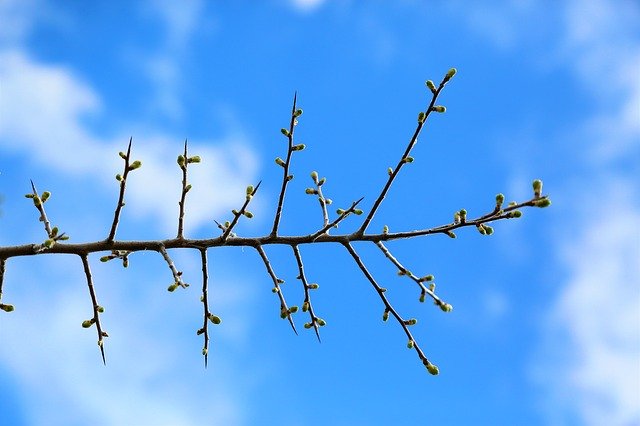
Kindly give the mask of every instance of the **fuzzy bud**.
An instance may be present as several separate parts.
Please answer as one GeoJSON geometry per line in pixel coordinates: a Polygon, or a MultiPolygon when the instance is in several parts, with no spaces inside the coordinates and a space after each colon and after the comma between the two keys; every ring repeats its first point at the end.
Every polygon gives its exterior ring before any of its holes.
{"type": "Polygon", "coordinates": [[[177,288],[179,285],[178,283],[174,283],[172,284],[166,289],[170,292],[174,292],[177,288]]]}
{"type": "Polygon", "coordinates": [[[10,304],[0,304],[0,310],[1,310],[8,313],[14,311],[14,306],[10,304]]]}
{"type": "Polygon", "coordinates": [[[407,344],[407,348],[409,349],[413,349],[414,345],[414,341],[413,340],[409,340],[407,344]]]}
{"type": "Polygon", "coordinates": [[[142,162],[137,160],[136,160],[129,166],[129,170],[134,170],[140,168],[142,166],[142,162]]]}
{"type": "Polygon", "coordinates": [[[496,205],[498,209],[501,207],[505,200],[504,194],[500,193],[496,195],[496,205]]]}
{"type": "Polygon", "coordinates": [[[306,188],[305,191],[305,193],[309,195],[313,195],[318,194],[318,191],[316,189],[312,188],[306,188]]]}
{"type": "Polygon", "coordinates": [[[275,163],[282,167],[285,167],[285,162],[279,157],[278,156],[275,160],[275,163]]]}
{"type": "Polygon", "coordinates": [[[446,235],[453,239],[457,238],[456,237],[456,235],[451,231],[445,231],[446,235]]]}
{"type": "Polygon", "coordinates": [[[297,144],[292,147],[292,151],[300,151],[305,149],[306,148],[305,144],[297,144]]]}
{"type": "Polygon", "coordinates": [[[304,324],[304,328],[306,329],[310,329],[312,327],[312,323],[308,322],[304,324]]]}
{"type": "Polygon", "coordinates": [[[432,80],[427,80],[425,84],[434,94],[436,90],[436,88],[432,80]]]}
{"type": "Polygon", "coordinates": [[[52,194],[48,191],[44,191],[41,196],[41,199],[42,203],[46,202],[47,200],[51,195],[52,194]]]}
{"type": "Polygon", "coordinates": [[[317,318],[317,323],[320,327],[324,327],[326,325],[326,321],[325,320],[321,318],[317,318]]]}
{"type": "Polygon", "coordinates": [[[108,256],[104,256],[100,258],[100,262],[106,262],[112,259],[114,257],[108,256]]]}
{"type": "Polygon", "coordinates": [[[426,292],[422,291],[420,295],[419,300],[420,303],[424,303],[425,301],[426,296],[426,292]]]}
{"type": "Polygon", "coordinates": [[[522,212],[519,210],[516,210],[509,212],[508,215],[509,218],[519,218],[522,216],[522,212]]]}
{"type": "Polygon", "coordinates": [[[281,132],[284,136],[289,137],[290,135],[290,133],[288,129],[284,128],[283,129],[282,127],[281,132]]]}
{"type": "Polygon", "coordinates": [[[417,324],[417,319],[413,318],[410,319],[405,321],[404,320],[404,324],[408,326],[411,326],[417,324]]]}
{"type": "Polygon", "coordinates": [[[310,303],[307,301],[305,301],[302,306],[302,310],[303,312],[307,312],[308,311],[310,307],[310,303]]]}
{"type": "Polygon", "coordinates": [[[249,211],[244,211],[244,216],[250,219],[253,218],[253,213],[249,211]]]}
{"type": "Polygon", "coordinates": [[[315,182],[313,183],[317,183],[318,179],[318,173],[316,171],[312,171],[310,175],[312,179],[315,182]]]}
{"type": "Polygon", "coordinates": [[[537,198],[541,196],[543,184],[541,180],[537,179],[533,181],[532,185],[534,193],[534,196],[537,198]]]}
{"type": "Polygon", "coordinates": [[[246,191],[246,195],[249,196],[253,194],[254,190],[254,189],[253,185],[249,185],[248,187],[247,185],[246,191]]]}
{"type": "Polygon", "coordinates": [[[390,166],[387,171],[389,176],[391,176],[393,174],[393,170],[390,166]]]}
{"type": "Polygon", "coordinates": [[[451,312],[453,309],[452,305],[451,305],[447,303],[443,303],[439,305],[442,311],[445,312],[451,312]]]}
{"type": "Polygon", "coordinates": [[[221,319],[217,316],[211,313],[209,313],[207,317],[214,325],[217,325],[221,323],[221,319]]]}
{"type": "Polygon", "coordinates": [[[200,163],[201,161],[201,157],[199,156],[193,156],[187,159],[187,163],[200,163]]]}
{"type": "Polygon", "coordinates": [[[541,208],[543,208],[547,207],[551,205],[551,201],[547,198],[542,198],[544,199],[540,199],[534,202],[534,206],[541,208]]]}
{"type": "Polygon", "coordinates": [[[104,307],[100,306],[97,306],[96,310],[98,311],[96,312],[103,313],[104,313],[105,310],[104,307]]]}
{"type": "Polygon", "coordinates": [[[439,113],[445,113],[446,111],[446,107],[441,105],[437,105],[433,107],[432,106],[432,110],[439,113]]]}
{"type": "Polygon", "coordinates": [[[389,311],[385,310],[383,314],[382,320],[386,322],[388,320],[389,316],[389,311]]]}
{"type": "Polygon", "coordinates": [[[361,215],[363,214],[363,210],[359,209],[354,209],[353,212],[355,215],[361,215]]]}
{"type": "Polygon", "coordinates": [[[297,312],[298,310],[298,306],[291,306],[288,310],[289,313],[292,314],[297,312]]]}
{"type": "Polygon", "coordinates": [[[123,181],[122,180],[122,175],[118,174],[116,174],[115,179],[119,182],[123,181]]]}
{"type": "Polygon", "coordinates": [[[428,371],[431,375],[437,375],[439,374],[439,370],[437,366],[433,364],[428,363],[427,362],[426,367],[428,371]]]}
{"type": "Polygon", "coordinates": [[[338,215],[343,215],[345,212],[345,210],[343,209],[337,209],[336,212],[338,215]]]}
{"type": "Polygon", "coordinates": [[[94,322],[94,320],[92,319],[90,320],[86,320],[82,322],[82,327],[84,328],[88,328],[92,326],[94,322]]]}
{"type": "Polygon", "coordinates": [[[316,283],[312,283],[308,285],[308,288],[311,289],[315,290],[319,288],[319,285],[316,283]]]}
{"type": "Polygon", "coordinates": [[[447,73],[445,76],[444,81],[446,82],[450,80],[457,72],[457,69],[455,68],[451,68],[447,73]]]}
{"type": "Polygon", "coordinates": [[[301,116],[303,114],[303,110],[302,109],[298,109],[294,112],[294,116],[297,117],[301,116]]]}
{"type": "Polygon", "coordinates": [[[119,155],[121,158],[126,160],[127,157],[125,153],[123,152],[119,152],[119,155]]]}
{"type": "Polygon", "coordinates": [[[389,228],[386,224],[385,226],[384,224],[382,232],[384,234],[388,234],[389,230],[389,228]]]}
{"type": "Polygon", "coordinates": [[[424,112],[422,111],[420,111],[418,115],[418,121],[419,123],[423,123],[425,120],[426,116],[424,112]]]}

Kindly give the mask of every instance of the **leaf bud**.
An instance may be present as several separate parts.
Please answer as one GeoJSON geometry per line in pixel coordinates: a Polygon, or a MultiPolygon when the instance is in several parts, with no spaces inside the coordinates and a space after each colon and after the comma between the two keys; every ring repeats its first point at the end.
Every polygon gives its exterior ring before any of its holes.
{"type": "Polygon", "coordinates": [[[325,320],[321,318],[317,318],[317,323],[320,327],[324,327],[326,325],[326,321],[325,320]]]}
{"type": "Polygon", "coordinates": [[[288,129],[284,128],[283,129],[282,127],[281,132],[284,136],[289,137],[290,135],[290,133],[288,129]]]}
{"type": "Polygon", "coordinates": [[[318,173],[316,171],[312,171],[310,175],[313,181],[316,182],[318,181],[318,173]]]}
{"type": "Polygon", "coordinates": [[[311,289],[315,290],[319,288],[319,285],[316,283],[312,283],[308,285],[308,288],[311,289]]]}
{"type": "Polygon", "coordinates": [[[386,322],[388,320],[389,316],[389,311],[385,310],[383,314],[382,320],[386,322]]]}
{"type": "Polygon", "coordinates": [[[363,214],[363,210],[359,209],[354,209],[353,212],[355,215],[361,215],[363,214]]]}
{"type": "Polygon", "coordinates": [[[434,276],[431,274],[430,274],[426,276],[421,279],[421,281],[425,282],[423,281],[429,282],[434,280],[434,276]]]}
{"type": "Polygon", "coordinates": [[[129,170],[134,170],[140,168],[142,166],[142,162],[138,160],[136,160],[129,166],[129,170]]]}
{"type": "Polygon", "coordinates": [[[522,212],[519,210],[516,210],[509,212],[508,215],[509,218],[519,218],[522,216],[522,212]]]}
{"type": "Polygon", "coordinates": [[[294,177],[294,176],[292,173],[290,176],[289,174],[286,178],[287,183],[289,181],[291,181],[294,177]]]}
{"type": "Polygon", "coordinates": [[[496,205],[499,209],[501,207],[504,202],[505,198],[503,194],[502,193],[498,193],[500,194],[497,194],[495,200],[496,198],[496,205]]]}
{"type": "Polygon", "coordinates": [[[420,303],[424,303],[425,301],[426,296],[426,292],[422,291],[420,295],[419,300],[420,303]]]}
{"type": "Polygon", "coordinates": [[[221,323],[221,318],[211,313],[209,313],[207,317],[213,324],[217,325],[221,323]]]}
{"type": "Polygon", "coordinates": [[[456,237],[456,235],[451,231],[446,231],[445,234],[451,238],[455,239],[456,237]]]}
{"type": "Polygon", "coordinates": [[[403,323],[408,326],[411,326],[417,324],[417,319],[413,318],[412,318],[408,320],[403,321],[405,322],[403,323]]]}
{"type": "Polygon", "coordinates": [[[432,80],[427,80],[425,84],[432,92],[435,92],[436,90],[436,88],[432,80]]]}
{"type": "Polygon", "coordinates": [[[305,301],[302,306],[302,310],[303,312],[307,312],[309,309],[310,305],[308,301],[305,301]]]}
{"type": "Polygon", "coordinates": [[[189,192],[192,187],[192,186],[193,185],[189,184],[185,187],[185,190],[184,188],[185,193],[189,192]]]}
{"type": "Polygon", "coordinates": [[[441,303],[439,306],[443,312],[451,312],[453,309],[452,305],[447,303],[441,303]]]}
{"type": "Polygon", "coordinates": [[[196,155],[197,156],[193,156],[189,158],[188,158],[187,162],[190,163],[200,163],[201,161],[201,157],[196,155]]]}
{"type": "Polygon", "coordinates": [[[82,323],[82,327],[84,328],[88,328],[92,326],[94,322],[94,320],[92,319],[90,320],[84,320],[82,323]]]}
{"type": "Polygon", "coordinates": [[[279,288],[277,287],[273,287],[272,289],[272,293],[277,293],[279,292],[279,288]]]}
{"type": "Polygon", "coordinates": [[[110,256],[104,256],[100,258],[100,262],[106,262],[114,258],[110,256]]]}
{"type": "Polygon", "coordinates": [[[292,314],[297,312],[298,310],[298,306],[291,306],[288,310],[289,313],[292,314]]]}
{"type": "Polygon", "coordinates": [[[476,225],[477,229],[481,235],[486,235],[487,233],[486,229],[484,224],[478,224],[480,225],[476,225]]]}
{"type": "Polygon", "coordinates": [[[403,164],[404,163],[412,163],[414,160],[414,158],[410,156],[408,156],[402,159],[403,164]]]}
{"type": "Polygon", "coordinates": [[[391,176],[393,174],[393,170],[390,166],[387,171],[389,176],[391,176]]]}
{"type": "Polygon", "coordinates": [[[318,186],[322,186],[326,181],[326,177],[321,178],[318,182],[318,186]]]}
{"type": "Polygon", "coordinates": [[[424,112],[422,111],[420,111],[418,115],[418,121],[419,123],[423,123],[425,119],[426,116],[424,112]]]}
{"type": "Polygon", "coordinates": [[[97,306],[96,310],[98,311],[96,312],[103,313],[104,313],[105,310],[104,307],[103,307],[99,305],[100,306],[97,306]]]}
{"type": "Polygon", "coordinates": [[[328,205],[332,204],[332,199],[326,198],[325,199],[325,203],[328,205]]]}
{"type": "Polygon", "coordinates": [[[244,211],[244,216],[250,219],[253,218],[253,213],[249,211],[244,211]]]}
{"type": "Polygon", "coordinates": [[[318,191],[316,189],[312,188],[306,188],[305,191],[305,193],[309,195],[313,195],[318,194],[318,191]]]}
{"type": "Polygon", "coordinates": [[[14,311],[14,306],[10,304],[0,304],[0,310],[1,310],[8,313],[14,311]]]}
{"type": "Polygon", "coordinates": [[[46,202],[47,200],[51,195],[52,194],[48,191],[44,191],[41,196],[41,199],[42,203],[46,202]]]}
{"type": "Polygon", "coordinates": [[[340,209],[340,208],[336,210],[336,212],[338,215],[342,215],[346,212],[345,211],[344,209],[340,209]]]}
{"type": "Polygon", "coordinates": [[[177,288],[180,285],[177,282],[172,284],[166,289],[170,292],[174,292],[177,288]]]}
{"type": "Polygon", "coordinates": [[[542,182],[540,179],[537,179],[533,181],[532,185],[534,193],[534,195],[536,198],[540,197],[542,190],[543,183],[542,182]]]}
{"type": "Polygon", "coordinates": [[[119,182],[123,181],[122,180],[122,176],[120,174],[116,174],[115,179],[119,182]]]}
{"type": "Polygon", "coordinates": [[[429,289],[432,293],[435,292],[436,286],[436,284],[434,283],[430,283],[429,288],[429,289]]]}
{"type": "Polygon", "coordinates": [[[551,205],[551,201],[547,198],[543,198],[534,202],[534,206],[541,208],[543,208],[547,207],[551,205]]]}
{"type": "Polygon", "coordinates": [[[310,322],[308,322],[304,324],[304,328],[306,329],[310,329],[312,327],[312,323],[310,322]]]}
{"type": "Polygon", "coordinates": [[[294,116],[297,117],[301,116],[303,114],[303,110],[302,109],[298,109],[294,112],[294,116]]]}
{"type": "Polygon", "coordinates": [[[433,107],[432,106],[432,110],[439,113],[445,113],[446,111],[446,107],[441,105],[437,105],[433,107]]]}
{"type": "Polygon", "coordinates": [[[488,225],[484,225],[484,227],[486,231],[486,235],[492,235],[494,233],[494,229],[490,226],[488,225]]]}
{"type": "Polygon", "coordinates": [[[281,167],[285,167],[285,162],[279,157],[278,156],[275,160],[276,164],[280,165],[281,167]]]}
{"type": "Polygon", "coordinates": [[[463,224],[464,223],[466,222],[467,212],[465,209],[461,209],[459,212],[460,220],[463,224]]]}
{"type": "Polygon", "coordinates": [[[439,374],[439,370],[437,366],[433,364],[427,362],[426,367],[428,371],[431,375],[437,375],[439,374]]]}
{"type": "Polygon", "coordinates": [[[55,243],[56,242],[52,239],[46,239],[48,240],[44,241],[43,246],[48,249],[50,249],[55,243]]]}
{"type": "Polygon", "coordinates": [[[457,69],[455,68],[451,68],[447,73],[445,76],[444,81],[446,82],[450,80],[457,72],[457,69]]]}
{"type": "Polygon", "coordinates": [[[197,330],[197,335],[202,335],[204,332],[205,331],[204,328],[201,328],[197,330]]]}
{"type": "Polygon", "coordinates": [[[384,224],[382,232],[384,234],[388,234],[389,230],[389,228],[386,224],[385,226],[384,224]]]}
{"type": "Polygon", "coordinates": [[[25,193],[25,198],[33,199],[35,196],[34,194],[30,193],[26,194],[25,193]]]}
{"type": "Polygon", "coordinates": [[[121,158],[126,160],[127,157],[125,153],[121,151],[120,153],[119,151],[119,155],[121,158]]]}
{"type": "Polygon", "coordinates": [[[414,341],[413,340],[409,340],[407,344],[407,348],[409,349],[413,349],[414,345],[414,341]]]}
{"type": "Polygon", "coordinates": [[[297,144],[292,147],[292,151],[300,151],[305,149],[306,147],[306,145],[304,144],[297,144]]]}
{"type": "Polygon", "coordinates": [[[203,356],[207,356],[208,352],[208,349],[207,348],[203,348],[202,350],[202,354],[203,356]]]}
{"type": "Polygon", "coordinates": [[[278,284],[282,284],[285,283],[285,280],[278,278],[277,281],[278,284]]]}

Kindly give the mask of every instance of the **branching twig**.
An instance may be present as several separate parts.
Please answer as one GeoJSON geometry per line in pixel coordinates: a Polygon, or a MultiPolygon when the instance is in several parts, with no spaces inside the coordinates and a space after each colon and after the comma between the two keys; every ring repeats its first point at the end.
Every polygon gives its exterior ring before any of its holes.
{"type": "MultiPolygon", "coordinates": [[[[4,277],[6,260],[5,258],[0,258],[0,302],[2,301],[2,290],[4,281],[4,277]]],[[[10,304],[8,304],[0,303],[0,311],[1,310],[5,312],[10,312],[14,311],[14,306],[10,304]]]]}
{"type": "Polygon", "coordinates": [[[255,247],[263,261],[267,270],[274,284],[272,291],[278,295],[280,302],[280,315],[282,319],[287,318],[295,334],[298,334],[292,318],[293,313],[297,312],[298,308],[297,306],[288,307],[280,286],[285,282],[279,278],[278,278],[273,270],[269,261],[261,245],[255,247]]]}
{"type": "Polygon", "coordinates": [[[49,250],[59,241],[69,240],[69,237],[64,233],[59,233],[58,227],[51,228],[51,226],[45,211],[44,205],[51,195],[51,192],[45,191],[40,195],[39,195],[33,181],[31,181],[32,192],[25,195],[26,198],[30,198],[33,202],[40,214],[39,221],[43,222],[47,238],[42,244],[32,246],[35,253],[39,253],[45,250],[49,250]]]}
{"type": "Polygon", "coordinates": [[[178,240],[183,238],[185,203],[186,195],[192,187],[191,185],[187,183],[187,172],[188,164],[193,163],[199,163],[201,160],[199,156],[187,157],[187,140],[184,141],[184,154],[177,157],[177,162],[182,172],[182,184],[181,197],[179,203],[178,231],[177,236],[178,240]]]}
{"type": "Polygon", "coordinates": [[[201,300],[203,304],[203,310],[204,314],[203,325],[204,326],[197,331],[197,335],[204,334],[204,344],[202,352],[206,369],[208,362],[208,346],[209,342],[208,325],[209,320],[216,325],[221,323],[221,319],[209,311],[208,298],[208,274],[207,251],[205,248],[200,249],[201,257],[203,281],[201,300]]]}
{"type": "Polygon", "coordinates": [[[332,203],[332,200],[324,197],[322,190],[322,185],[326,182],[326,178],[319,179],[318,174],[315,170],[311,173],[311,177],[316,187],[315,188],[307,188],[305,192],[311,195],[318,195],[318,200],[321,207],[323,218],[323,226],[327,226],[329,223],[329,219],[328,215],[327,206],[332,203]]]}
{"type": "Polygon", "coordinates": [[[333,222],[327,224],[322,228],[316,232],[310,235],[309,237],[312,242],[318,239],[322,235],[328,232],[332,228],[337,227],[339,223],[352,213],[358,215],[362,214],[362,210],[356,208],[359,203],[365,198],[363,197],[353,203],[347,210],[340,209],[336,210],[339,215],[333,222]]]}
{"type": "Polygon", "coordinates": [[[303,283],[305,297],[303,302],[302,309],[303,312],[309,312],[310,320],[312,320],[304,325],[305,328],[314,328],[318,341],[321,341],[319,333],[319,326],[323,326],[327,324],[323,319],[316,316],[312,304],[309,290],[314,290],[318,288],[318,284],[314,283],[309,284],[305,275],[301,254],[297,245],[291,245],[298,267],[299,273],[298,277],[303,283]]]}
{"type": "Polygon", "coordinates": [[[439,371],[437,366],[431,363],[427,358],[419,346],[408,327],[417,323],[416,319],[404,320],[392,306],[385,295],[386,289],[380,286],[368,270],[350,243],[343,244],[353,258],[360,269],[376,291],[385,306],[385,310],[383,316],[383,321],[387,319],[390,312],[396,319],[403,329],[408,338],[408,342],[407,346],[414,349],[425,366],[432,375],[437,375],[439,371]]]}
{"type": "Polygon", "coordinates": [[[100,319],[100,314],[104,312],[104,308],[98,304],[96,295],[92,280],[92,276],[88,260],[88,256],[82,253],[81,257],[89,291],[92,303],[93,315],[91,319],[83,321],[82,325],[84,328],[88,328],[95,323],[98,336],[98,344],[100,349],[103,362],[106,366],[106,361],[104,349],[104,343],[103,338],[109,336],[106,332],[102,330],[100,319]]]}

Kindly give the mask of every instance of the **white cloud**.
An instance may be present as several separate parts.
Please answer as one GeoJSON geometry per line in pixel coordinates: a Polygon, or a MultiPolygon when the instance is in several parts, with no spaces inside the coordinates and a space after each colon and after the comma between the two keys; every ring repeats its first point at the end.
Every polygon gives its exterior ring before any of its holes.
{"type": "MultiPolygon", "coordinates": [[[[0,101],[0,147],[29,155],[35,162],[56,171],[91,177],[105,183],[105,188],[115,188],[113,176],[123,168],[117,152],[125,149],[128,136],[122,135],[110,139],[94,134],[82,121],[89,114],[100,113],[101,100],[96,92],[67,68],[37,63],[22,53],[15,51],[0,52],[0,78],[3,83],[0,101]]],[[[190,142],[190,152],[201,156],[203,162],[190,168],[190,181],[194,187],[189,196],[189,207],[185,231],[192,230],[235,208],[243,201],[244,190],[248,184],[255,183],[255,175],[258,165],[254,155],[246,146],[243,135],[233,135],[222,141],[195,140],[190,142]]],[[[181,177],[175,159],[182,150],[182,143],[176,138],[155,134],[146,134],[134,137],[133,156],[143,162],[143,167],[132,175],[128,185],[128,211],[139,217],[151,217],[159,224],[163,232],[175,232],[177,209],[167,209],[169,193],[179,198],[181,177]]]]}
{"type": "Polygon", "coordinates": [[[325,0],[290,0],[290,3],[297,9],[301,11],[308,12],[312,11],[317,9],[325,3],[325,0]]]}

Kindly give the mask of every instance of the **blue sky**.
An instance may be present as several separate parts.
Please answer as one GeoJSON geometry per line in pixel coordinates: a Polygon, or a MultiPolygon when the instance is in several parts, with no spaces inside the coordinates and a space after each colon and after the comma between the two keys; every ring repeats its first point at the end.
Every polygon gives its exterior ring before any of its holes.
{"type": "MultiPolygon", "coordinates": [[[[292,181],[283,213],[282,234],[309,233],[322,223],[317,201],[304,194],[312,169],[327,177],[324,194],[343,207],[364,195],[363,210],[369,209],[386,178],[386,169],[397,162],[429,97],[424,80],[439,81],[452,65],[459,71],[439,99],[448,112],[431,116],[414,152],[415,162],[403,169],[370,229],[412,230],[448,223],[461,207],[476,217],[492,209],[496,192],[519,202],[531,197],[531,180],[541,178],[554,203],[551,209],[525,209],[522,219],[497,223],[491,238],[465,228],[455,241],[439,235],[388,244],[391,250],[412,272],[436,275],[438,294],[455,307],[449,315],[418,301],[418,293],[373,246],[355,246],[401,313],[419,318],[414,336],[442,374],[428,376],[397,324],[381,322],[383,305],[342,246],[301,247],[309,280],[321,284],[314,296],[315,309],[327,322],[320,345],[308,329],[295,336],[279,315],[268,275],[254,249],[211,249],[211,305],[224,322],[213,329],[208,370],[204,370],[201,355],[198,253],[174,250],[171,255],[192,287],[168,294],[171,275],[159,254],[135,253],[128,269],[90,257],[106,330],[107,367],[102,366],[93,331],[79,327],[91,310],[80,260],[63,255],[8,260],[2,301],[16,306],[14,313],[0,315],[0,413],[8,425],[52,425],[325,425],[440,424],[463,425],[640,425],[640,41],[640,9],[634,1],[590,1],[370,2],[303,0],[252,2],[157,1],[88,3],[4,0],[0,4],[0,246],[40,242],[44,235],[34,207],[24,198],[30,179],[53,194],[47,205],[49,218],[78,243],[106,237],[117,195],[118,154],[133,137],[133,156],[144,164],[131,176],[119,239],[155,239],[175,236],[180,173],[175,161],[185,139],[204,162],[191,168],[194,187],[187,200],[186,233],[197,239],[219,234],[212,219],[223,221],[244,201],[245,186],[264,181],[251,206],[256,217],[237,226],[239,235],[263,235],[270,230],[281,177],[273,158],[287,154],[280,128],[286,126],[294,90],[304,111],[295,136],[308,148],[294,156],[292,181]]],[[[294,259],[287,247],[266,247],[290,304],[303,302],[294,259]]],[[[339,231],[355,230],[358,220],[350,216],[339,231]]],[[[297,313],[298,329],[306,321],[297,313]]]]}

